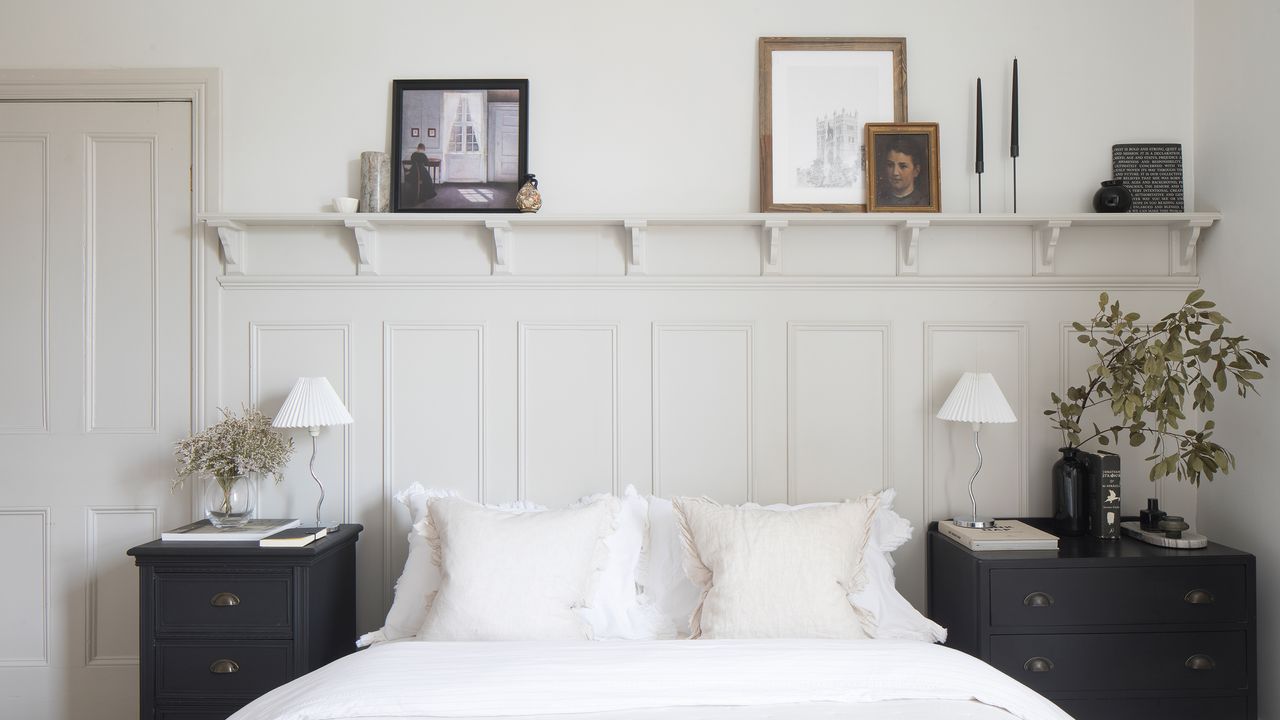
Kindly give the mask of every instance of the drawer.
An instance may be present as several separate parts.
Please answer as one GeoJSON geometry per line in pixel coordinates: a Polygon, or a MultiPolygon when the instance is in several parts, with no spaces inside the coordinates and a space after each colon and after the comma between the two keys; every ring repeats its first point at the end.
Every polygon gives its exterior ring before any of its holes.
{"type": "Polygon", "coordinates": [[[1241,690],[1246,688],[1246,633],[1242,631],[1223,632],[1017,635],[995,635],[991,637],[990,664],[1039,692],[1142,690],[1189,691],[1200,690],[1241,690]]]}
{"type": "Polygon", "coordinates": [[[1175,718],[1179,720],[1254,720],[1248,716],[1248,703],[1244,697],[1215,697],[1181,698],[1158,697],[1154,698],[1114,698],[1071,700],[1054,700],[1056,704],[1077,720],[1133,720],[1137,718],[1175,718]]]}
{"type": "Polygon", "coordinates": [[[289,572],[271,573],[255,573],[230,571],[224,574],[156,573],[156,633],[224,633],[239,631],[278,631],[272,634],[288,637],[291,631],[292,609],[292,576],[289,572]]]}
{"type": "Polygon", "coordinates": [[[293,661],[291,645],[282,643],[249,643],[199,644],[165,643],[157,646],[155,654],[155,686],[158,697],[192,697],[252,699],[286,682],[292,677],[293,661]]]}
{"type": "Polygon", "coordinates": [[[1209,566],[1028,569],[993,569],[990,573],[990,623],[995,627],[1246,622],[1248,603],[1245,565],[1216,565],[1209,566]]]}
{"type": "Polygon", "coordinates": [[[240,707],[233,705],[219,711],[204,709],[157,709],[154,714],[155,720],[225,720],[240,707]]]}

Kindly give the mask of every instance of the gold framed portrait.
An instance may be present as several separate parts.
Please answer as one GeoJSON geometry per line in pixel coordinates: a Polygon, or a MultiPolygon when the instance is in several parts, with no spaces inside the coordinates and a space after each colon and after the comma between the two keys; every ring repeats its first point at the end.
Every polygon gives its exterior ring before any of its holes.
{"type": "Polygon", "coordinates": [[[871,212],[941,212],[938,127],[937,123],[869,123],[865,125],[868,169],[867,209],[871,212]]]}

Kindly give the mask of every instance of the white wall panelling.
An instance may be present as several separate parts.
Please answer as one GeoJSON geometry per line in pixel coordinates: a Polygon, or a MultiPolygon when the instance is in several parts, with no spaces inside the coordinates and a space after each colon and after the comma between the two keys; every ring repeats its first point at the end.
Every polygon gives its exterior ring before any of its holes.
{"type": "MultiPolygon", "coordinates": [[[[357,422],[374,416],[353,405],[350,387],[350,325],[346,323],[269,323],[249,322],[248,404],[271,416],[280,407],[298,377],[327,377],[357,422]]],[[[312,517],[319,492],[309,475],[308,466],[311,455],[311,438],[305,429],[289,431],[295,441],[296,453],[284,473],[285,492],[278,492],[267,483],[263,484],[260,504],[262,517],[312,517]]],[[[330,471],[316,471],[325,488],[324,520],[348,519],[351,505],[351,465],[350,426],[321,428],[317,443],[318,463],[330,471]]]]}
{"type": "Polygon", "coordinates": [[[86,290],[85,294],[86,432],[156,433],[159,411],[157,214],[159,210],[157,179],[157,135],[94,134],[86,136],[86,187],[85,246],[86,290]],[[151,199],[149,204],[137,202],[139,198],[151,199]],[[137,362],[141,354],[150,362],[137,362]]]}
{"type": "Polygon", "coordinates": [[[4,612],[0,616],[0,667],[48,666],[49,662],[50,569],[49,564],[49,508],[0,508],[0,543],[11,551],[0,554],[0,575],[6,583],[4,612]]]}
{"type": "Polygon", "coordinates": [[[484,325],[421,325],[384,323],[383,328],[383,491],[382,495],[383,517],[384,602],[389,602],[392,586],[407,553],[408,514],[392,499],[395,494],[416,481],[430,488],[448,488],[481,503],[485,498],[485,460],[484,325]]]}
{"type": "Polygon", "coordinates": [[[4,250],[5,261],[0,264],[0,281],[7,310],[0,314],[0,337],[6,338],[8,348],[0,356],[0,377],[24,379],[10,385],[0,397],[0,433],[48,432],[49,378],[48,363],[49,137],[47,133],[0,133],[0,165],[16,169],[14,173],[0,174],[0,216],[7,226],[5,232],[13,237],[4,250]]]}
{"type": "Polygon", "coordinates": [[[890,327],[886,324],[788,323],[788,413],[788,466],[787,499],[790,503],[812,502],[837,497],[852,497],[892,486],[890,401],[891,393],[890,327]]]}
{"type": "Polygon", "coordinates": [[[941,421],[934,416],[964,371],[992,372],[1018,418],[1018,423],[984,425],[979,436],[985,462],[975,486],[981,514],[998,517],[1025,516],[1029,513],[1029,483],[1028,466],[1030,426],[1039,419],[1028,414],[1028,323],[930,322],[925,324],[925,433],[925,517],[952,517],[968,509],[967,482],[977,462],[970,424],[941,421]]]}
{"type": "Polygon", "coordinates": [[[137,569],[125,552],[130,547],[157,538],[160,532],[156,507],[88,507],[86,511],[86,570],[88,581],[86,588],[86,664],[90,666],[111,665],[135,665],[138,660],[138,615],[121,610],[138,606],[139,587],[137,569]]]}
{"type": "Polygon", "coordinates": [[[619,475],[618,324],[552,324],[520,323],[518,358],[518,422],[519,464],[517,473],[518,497],[548,504],[568,502],[585,495],[620,491],[619,475]]]}
{"type": "Polygon", "coordinates": [[[653,493],[661,495],[706,495],[728,503],[756,500],[754,480],[754,420],[753,326],[749,324],[690,325],[655,323],[653,327],[653,433],[653,493]]]}

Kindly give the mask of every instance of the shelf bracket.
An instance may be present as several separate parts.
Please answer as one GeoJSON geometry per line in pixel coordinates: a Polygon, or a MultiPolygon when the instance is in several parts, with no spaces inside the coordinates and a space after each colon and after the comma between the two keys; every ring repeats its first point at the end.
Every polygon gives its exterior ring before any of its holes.
{"type": "Polygon", "coordinates": [[[245,275],[245,253],[247,245],[247,231],[244,225],[228,220],[209,220],[208,226],[216,229],[221,246],[225,265],[224,274],[229,275],[245,275]]]}
{"type": "Polygon", "coordinates": [[[345,219],[345,224],[354,234],[358,256],[357,275],[378,275],[376,261],[377,257],[378,237],[377,228],[372,222],[362,219],[345,219]]]}
{"type": "Polygon", "coordinates": [[[492,270],[492,275],[511,275],[512,246],[514,239],[509,220],[485,220],[485,226],[493,232],[493,248],[494,252],[492,270]]]}
{"type": "Polygon", "coordinates": [[[626,269],[626,275],[646,275],[645,267],[647,234],[647,221],[628,219],[623,222],[624,228],[628,230],[626,269]]]}
{"type": "Polygon", "coordinates": [[[1056,274],[1056,250],[1060,240],[1062,230],[1071,226],[1071,220],[1050,220],[1046,222],[1036,225],[1034,229],[1034,239],[1035,245],[1033,275],[1051,275],[1056,274]]]}
{"type": "Polygon", "coordinates": [[[1197,255],[1198,243],[1203,229],[1212,225],[1214,220],[1206,219],[1194,219],[1174,224],[1170,226],[1170,275],[1195,275],[1197,271],[1197,255]]]}
{"type": "Polygon", "coordinates": [[[788,220],[766,220],[763,225],[764,231],[764,245],[763,252],[762,275],[780,275],[782,271],[782,238],[784,229],[788,227],[788,220]]]}
{"type": "Polygon", "coordinates": [[[911,219],[903,222],[899,225],[897,233],[897,275],[918,275],[919,241],[922,230],[930,226],[930,221],[925,219],[911,219]]]}

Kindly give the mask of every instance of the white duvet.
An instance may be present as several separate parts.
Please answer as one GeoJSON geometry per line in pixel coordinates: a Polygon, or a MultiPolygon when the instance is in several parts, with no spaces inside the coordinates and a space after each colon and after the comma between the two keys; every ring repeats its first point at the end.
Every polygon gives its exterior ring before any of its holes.
{"type": "Polygon", "coordinates": [[[977,659],[945,647],[912,641],[765,640],[631,642],[390,642],[347,656],[266,694],[232,716],[231,720],[341,720],[357,718],[538,717],[586,714],[602,717],[873,717],[938,717],[939,700],[953,710],[942,717],[1019,718],[1026,720],[1069,720],[1069,716],[1041,696],[977,659]],[[888,713],[869,713],[867,703],[879,703],[888,713]],[[901,714],[915,706],[929,714],[901,714]]]}

